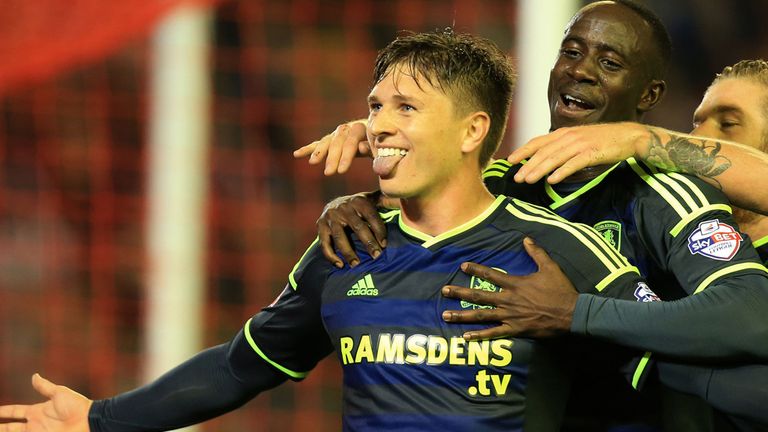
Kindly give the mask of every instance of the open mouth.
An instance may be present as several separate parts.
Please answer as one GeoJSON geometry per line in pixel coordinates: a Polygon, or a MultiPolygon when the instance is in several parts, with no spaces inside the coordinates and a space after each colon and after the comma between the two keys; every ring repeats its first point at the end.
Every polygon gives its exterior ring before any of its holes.
{"type": "Polygon", "coordinates": [[[408,154],[408,150],[388,147],[377,148],[377,154],[373,162],[373,170],[378,176],[383,178],[390,177],[398,163],[408,154]]]}
{"type": "Polygon", "coordinates": [[[572,110],[592,110],[595,108],[594,104],[577,97],[567,94],[561,94],[561,100],[564,106],[572,110]]]}

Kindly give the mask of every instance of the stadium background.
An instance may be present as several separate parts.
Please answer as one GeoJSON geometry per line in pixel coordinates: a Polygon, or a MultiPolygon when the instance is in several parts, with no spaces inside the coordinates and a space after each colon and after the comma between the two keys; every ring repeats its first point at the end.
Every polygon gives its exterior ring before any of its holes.
{"type": "MultiPolygon", "coordinates": [[[[0,403],[38,400],[29,385],[29,376],[36,371],[97,399],[131,388],[142,382],[145,330],[147,257],[147,132],[150,38],[158,22],[184,2],[171,0],[107,2],[80,0],[71,2],[0,0],[0,28],[4,28],[0,48],[5,64],[0,75],[0,403]]],[[[376,52],[401,29],[421,31],[449,26],[490,37],[514,56],[518,3],[509,0],[287,1],[195,1],[212,6],[211,48],[212,126],[208,158],[204,269],[206,285],[203,326],[205,346],[226,341],[256,309],[270,302],[283,286],[288,272],[315,233],[314,222],[326,200],[341,194],[374,187],[367,163],[360,163],[344,178],[323,178],[321,170],[291,158],[291,151],[331,131],[340,121],[364,116],[372,62],[376,52]]],[[[768,31],[760,22],[768,7],[763,1],[653,1],[647,3],[661,15],[672,35],[675,51],[668,98],[647,121],[680,130],[690,129],[690,115],[714,73],[741,58],[768,57],[768,31]]],[[[205,424],[205,430],[339,430],[340,372],[334,361],[326,360],[301,384],[287,384],[249,403],[246,408],[205,424]]],[[[509,138],[503,151],[514,145],[509,138]]]]}

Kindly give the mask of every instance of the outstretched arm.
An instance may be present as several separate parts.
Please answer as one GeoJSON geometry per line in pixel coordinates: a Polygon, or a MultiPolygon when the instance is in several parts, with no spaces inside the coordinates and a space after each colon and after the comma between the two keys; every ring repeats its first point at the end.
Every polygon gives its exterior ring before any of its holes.
{"type": "Polygon", "coordinates": [[[696,175],[721,189],[736,206],[765,214],[768,210],[768,185],[760,187],[756,179],[768,178],[768,155],[748,146],[728,141],[690,135],[661,128],[634,123],[624,122],[561,128],[549,134],[534,138],[511,154],[508,160],[514,164],[528,158],[527,163],[516,174],[515,181],[532,183],[547,175],[547,182],[557,183],[585,167],[610,164],[632,157],[637,157],[652,165],[665,169],[696,175]]]}
{"type": "Polygon", "coordinates": [[[325,161],[324,175],[328,176],[347,172],[354,158],[361,156],[371,156],[366,134],[366,119],[361,119],[339,125],[333,132],[320,139],[298,149],[293,154],[295,158],[303,158],[309,156],[309,164],[315,165],[325,161]]]}
{"type": "Polygon", "coordinates": [[[0,432],[101,432],[158,431],[174,429],[206,420],[237,408],[260,392],[276,386],[286,380],[285,376],[256,356],[250,348],[242,332],[232,342],[206,350],[147,385],[109,399],[92,401],[64,386],[58,386],[37,375],[33,376],[33,387],[49,400],[35,405],[10,405],[0,407],[0,417],[18,420],[0,425],[0,432]]]}
{"type": "Polygon", "coordinates": [[[0,406],[0,417],[5,423],[0,424],[0,432],[26,432],[45,431],[88,432],[88,413],[93,401],[67,387],[54,384],[36,373],[32,378],[32,385],[37,392],[47,399],[45,402],[31,405],[12,405],[0,406]]]}

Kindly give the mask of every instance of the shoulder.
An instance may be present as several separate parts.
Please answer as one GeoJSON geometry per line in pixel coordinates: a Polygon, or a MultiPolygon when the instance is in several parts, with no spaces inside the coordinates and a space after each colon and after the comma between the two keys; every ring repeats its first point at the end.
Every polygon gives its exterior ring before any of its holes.
{"type": "Polygon", "coordinates": [[[668,231],[674,235],[690,222],[695,220],[708,213],[717,212],[733,213],[729,202],[723,193],[704,181],[694,176],[666,171],[655,168],[630,158],[627,162],[630,169],[638,179],[634,197],[636,209],[656,217],[644,219],[655,224],[671,224],[668,231]]]}
{"type": "MultiPolygon", "coordinates": [[[[517,220],[518,228],[548,252],[574,282],[580,280],[590,288],[600,290],[620,275],[630,273],[637,274],[638,270],[633,266],[615,249],[603,240],[600,234],[587,225],[568,221],[546,208],[515,199],[510,199],[506,209],[517,220]],[[574,276],[578,276],[578,280],[573,280],[574,276]]],[[[583,292],[585,291],[577,282],[577,287],[583,292]]]]}

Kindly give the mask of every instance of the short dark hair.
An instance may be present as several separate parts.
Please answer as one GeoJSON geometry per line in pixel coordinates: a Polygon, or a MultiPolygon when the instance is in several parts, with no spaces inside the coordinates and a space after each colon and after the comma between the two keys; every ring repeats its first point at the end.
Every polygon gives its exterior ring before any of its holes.
{"type": "Polygon", "coordinates": [[[659,54],[659,64],[651,71],[653,76],[650,78],[657,79],[664,79],[668,71],[672,55],[672,44],[670,36],[665,26],[662,22],[658,15],[645,5],[633,0],[610,0],[613,2],[628,8],[638,15],[651,27],[652,37],[655,47],[659,54]]]}
{"type": "Polygon", "coordinates": [[[453,28],[427,33],[405,32],[380,51],[376,60],[373,79],[375,86],[396,66],[404,66],[409,74],[415,78],[421,76],[432,86],[452,98],[457,108],[467,110],[480,110],[486,112],[492,120],[480,152],[480,166],[484,167],[498,148],[505,131],[515,82],[515,73],[510,59],[493,41],[473,35],[454,33],[453,28]]]}

